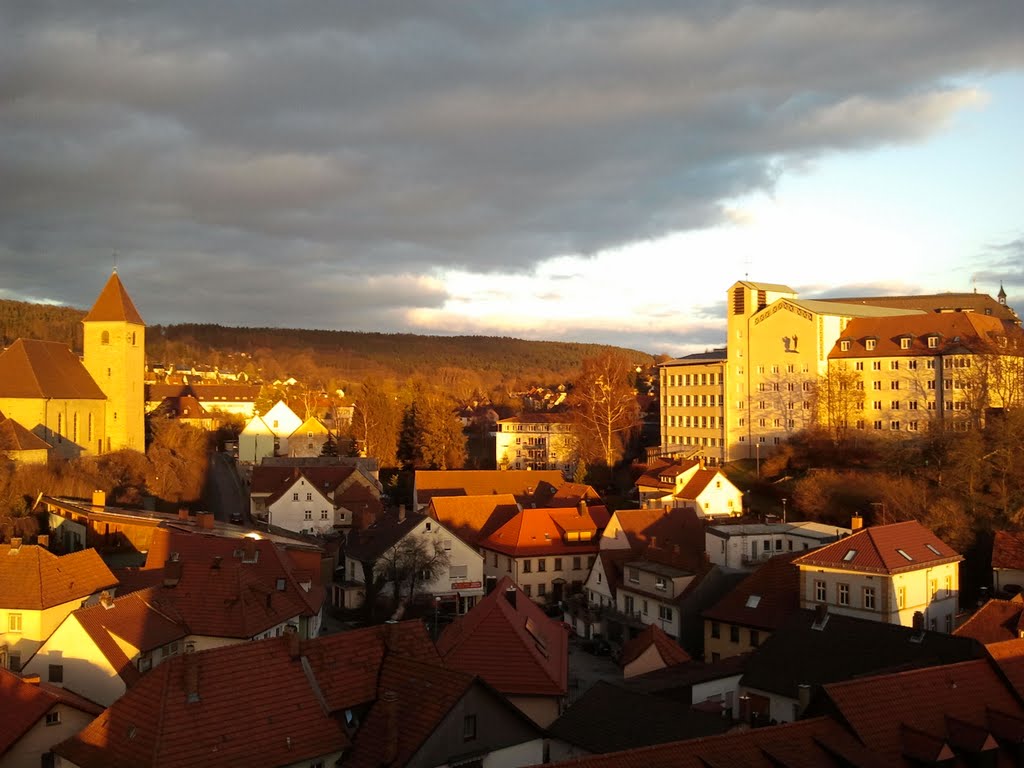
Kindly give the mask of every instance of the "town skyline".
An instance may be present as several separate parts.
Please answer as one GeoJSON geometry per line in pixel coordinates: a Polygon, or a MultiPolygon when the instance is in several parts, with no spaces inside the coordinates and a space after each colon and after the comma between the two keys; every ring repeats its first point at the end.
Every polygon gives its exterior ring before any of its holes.
{"type": "Polygon", "coordinates": [[[895,6],[833,2],[807,9],[785,4],[666,10],[650,2],[623,14],[608,6],[495,10],[490,18],[443,4],[419,10],[318,8],[288,12],[253,6],[242,21],[201,6],[95,12],[0,11],[6,122],[0,129],[0,172],[13,181],[0,192],[0,298],[87,307],[99,286],[95,275],[117,268],[152,325],[184,322],[596,342],[679,356],[725,343],[724,292],[736,279],[787,284],[806,297],[1006,290],[1011,307],[1024,289],[1024,207],[1013,185],[1024,167],[1021,143],[1024,57],[1018,42],[1022,10],[993,2],[963,10],[910,1],[895,6]]]}

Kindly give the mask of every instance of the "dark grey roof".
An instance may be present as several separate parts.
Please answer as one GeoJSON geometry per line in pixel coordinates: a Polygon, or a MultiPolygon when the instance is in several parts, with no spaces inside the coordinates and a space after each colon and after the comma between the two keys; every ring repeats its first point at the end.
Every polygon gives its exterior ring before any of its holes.
{"type": "Polygon", "coordinates": [[[973,639],[829,613],[821,629],[815,629],[815,611],[800,610],[775,631],[749,658],[741,685],[795,699],[801,684],[816,686],[871,674],[960,662],[984,657],[984,648],[973,639]]]}
{"type": "Polygon", "coordinates": [[[551,724],[548,731],[551,736],[597,754],[724,733],[731,725],[731,720],[720,716],[692,709],[689,705],[668,699],[634,692],[604,681],[596,683],[560,717],[551,724]]]}
{"type": "Polygon", "coordinates": [[[345,555],[361,562],[375,562],[385,552],[397,543],[426,519],[426,515],[414,514],[406,515],[405,519],[400,521],[394,513],[380,517],[374,524],[363,530],[352,532],[345,549],[345,555]]]}

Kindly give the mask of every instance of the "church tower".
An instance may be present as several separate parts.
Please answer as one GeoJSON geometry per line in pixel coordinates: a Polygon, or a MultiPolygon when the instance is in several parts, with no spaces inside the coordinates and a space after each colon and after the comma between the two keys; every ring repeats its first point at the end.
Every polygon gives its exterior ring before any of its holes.
{"type": "Polygon", "coordinates": [[[145,331],[144,322],[125,289],[115,269],[92,308],[83,320],[84,334],[83,344],[84,348],[83,364],[107,398],[104,427],[88,449],[101,453],[126,448],[145,451],[144,408],[145,331]]]}

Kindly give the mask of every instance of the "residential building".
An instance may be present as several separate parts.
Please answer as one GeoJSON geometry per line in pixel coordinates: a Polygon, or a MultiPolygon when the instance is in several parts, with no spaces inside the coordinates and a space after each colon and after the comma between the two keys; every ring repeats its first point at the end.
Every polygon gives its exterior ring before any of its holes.
{"type": "Polygon", "coordinates": [[[620,652],[618,662],[626,679],[668,667],[689,662],[693,659],[671,638],[655,624],[651,625],[623,645],[620,652]]]}
{"type": "Polygon", "coordinates": [[[418,514],[406,515],[403,507],[398,513],[380,517],[369,527],[351,533],[345,548],[344,577],[344,608],[360,607],[368,594],[367,579],[377,581],[375,591],[388,595],[395,594],[394,571],[409,571],[408,553],[419,553],[413,559],[422,571],[435,559],[441,562],[436,573],[424,574],[416,580],[414,593],[410,594],[410,574],[404,572],[397,593],[406,600],[423,599],[448,614],[461,615],[469,611],[484,594],[483,556],[461,540],[436,519],[418,514]]]}
{"type": "Polygon", "coordinates": [[[239,462],[259,463],[262,458],[272,456],[289,455],[289,438],[303,425],[303,420],[294,413],[282,399],[263,414],[253,416],[246,424],[239,436],[239,462]]]}
{"type": "Polygon", "coordinates": [[[1019,592],[1012,600],[990,599],[962,624],[953,631],[956,636],[973,638],[983,645],[988,646],[1024,638],[1024,598],[1019,592]]]}
{"type": "Polygon", "coordinates": [[[992,576],[994,589],[998,592],[1013,590],[1019,593],[1019,588],[1024,587],[1024,533],[1001,530],[996,530],[994,536],[992,554],[992,576]]]}
{"type": "Polygon", "coordinates": [[[204,407],[195,397],[185,395],[174,397],[167,397],[153,409],[148,414],[151,420],[156,419],[174,420],[181,424],[207,431],[214,431],[221,424],[219,416],[207,411],[204,407]]]}
{"type": "Polygon", "coordinates": [[[68,458],[125,449],[143,451],[145,447],[143,385],[144,373],[145,325],[115,271],[105,285],[92,308],[83,319],[83,355],[81,359],[66,345],[55,342],[19,339],[0,355],[0,411],[50,445],[53,456],[68,458]]]}
{"type": "Polygon", "coordinates": [[[525,413],[519,416],[499,420],[496,425],[495,440],[496,462],[500,470],[557,470],[567,477],[572,477],[577,461],[577,443],[572,422],[568,414],[536,413],[525,413]]]}
{"type": "Polygon", "coordinates": [[[557,469],[543,470],[509,469],[505,470],[416,470],[414,478],[414,489],[415,511],[419,512],[426,508],[434,498],[441,497],[501,495],[511,495],[515,497],[514,501],[527,506],[537,490],[543,482],[558,488],[564,481],[563,473],[557,469]]]}
{"type": "Polygon", "coordinates": [[[735,569],[750,569],[776,556],[815,549],[834,542],[850,534],[852,529],[806,521],[808,522],[738,523],[709,525],[706,530],[706,551],[711,562],[724,567],[735,569]]]}
{"type": "Polygon", "coordinates": [[[598,551],[598,538],[608,521],[608,512],[604,506],[590,506],[581,500],[576,508],[528,508],[520,510],[510,519],[487,536],[476,543],[484,557],[484,578],[490,586],[507,575],[532,599],[538,602],[558,603],[571,594],[581,592],[589,570],[598,551]]]}
{"type": "Polygon", "coordinates": [[[260,384],[233,383],[227,384],[203,383],[173,384],[161,384],[151,383],[146,385],[146,411],[150,412],[155,409],[168,398],[190,397],[196,400],[204,410],[214,416],[221,414],[236,415],[249,419],[256,415],[255,401],[259,394],[260,384]]]}
{"type": "Polygon", "coordinates": [[[161,598],[161,589],[153,587],[114,598],[104,593],[97,604],[75,610],[67,617],[24,666],[25,673],[38,676],[49,684],[65,689],[104,706],[110,706],[147,671],[173,656],[187,651],[190,631],[173,606],[161,598]]]}
{"type": "Polygon", "coordinates": [[[10,544],[0,544],[0,662],[0,666],[19,673],[23,665],[69,615],[84,604],[96,602],[103,591],[116,589],[118,581],[94,549],[89,549],[57,557],[42,546],[23,544],[20,538],[13,538],[10,544]]]}
{"type": "Polygon", "coordinates": [[[794,561],[800,570],[800,602],[804,609],[826,604],[831,612],[911,627],[922,626],[928,630],[952,633],[957,610],[959,591],[959,564],[964,558],[917,521],[864,528],[844,539],[804,554],[794,561]]]}
{"type": "Polygon", "coordinates": [[[448,626],[438,640],[437,649],[447,667],[477,676],[503,695],[516,707],[542,728],[551,724],[561,712],[568,689],[568,633],[560,623],[549,618],[506,576],[467,614],[448,626]]]}
{"type": "Polygon", "coordinates": [[[310,416],[289,436],[288,447],[288,455],[296,457],[313,457],[320,456],[324,446],[332,432],[318,417],[310,416]]]}
{"type": "Polygon", "coordinates": [[[616,592],[615,611],[645,627],[654,623],[667,635],[677,642],[682,640],[683,624],[683,601],[700,582],[705,572],[689,568],[673,553],[666,552],[655,558],[655,551],[648,547],[643,558],[626,561],[623,566],[624,577],[616,592]]]}
{"type": "Polygon", "coordinates": [[[756,649],[793,614],[800,609],[799,590],[799,570],[792,562],[798,554],[790,553],[771,558],[703,613],[704,623],[704,657],[713,663],[725,658],[747,653],[756,649]]]}
{"type": "Polygon", "coordinates": [[[156,668],[82,731],[54,748],[64,764],[85,768],[143,768],[169,765],[208,768],[226,765],[250,765],[311,768],[339,764],[361,768],[384,765],[423,766],[447,765],[469,754],[486,766],[543,762],[543,733],[491,688],[467,674],[443,667],[419,620],[365,628],[304,641],[295,635],[176,656],[156,668]]]}
{"type": "Polygon", "coordinates": [[[798,720],[821,685],[893,670],[953,663],[984,657],[984,649],[973,639],[895,625],[833,613],[828,605],[815,611],[801,610],[793,614],[748,658],[740,685],[740,695],[744,697],[745,717],[755,724],[798,720]]]}
{"type": "Polygon", "coordinates": [[[370,525],[383,510],[381,499],[382,487],[378,480],[358,466],[338,462],[320,465],[261,465],[253,468],[250,490],[250,512],[252,517],[280,529],[302,533],[321,535],[370,525]]]}
{"type": "Polygon", "coordinates": [[[706,457],[710,464],[721,464],[729,459],[727,452],[725,409],[725,381],[727,365],[727,352],[725,347],[674,359],[658,365],[660,404],[660,450],[664,456],[697,452],[706,457]]]}
{"type": "Polygon", "coordinates": [[[20,768],[24,766],[44,766],[53,762],[52,747],[77,733],[102,712],[102,707],[64,690],[41,682],[37,676],[20,677],[4,669],[0,668],[0,749],[0,768],[20,768]]]}
{"type": "Polygon", "coordinates": [[[684,459],[672,461],[658,460],[649,463],[645,472],[635,483],[642,507],[659,509],[670,507],[692,508],[703,518],[737,517],[742,515],[742,492],[716,467],[707,466],[704,456],[694,459],[684,459]]]}

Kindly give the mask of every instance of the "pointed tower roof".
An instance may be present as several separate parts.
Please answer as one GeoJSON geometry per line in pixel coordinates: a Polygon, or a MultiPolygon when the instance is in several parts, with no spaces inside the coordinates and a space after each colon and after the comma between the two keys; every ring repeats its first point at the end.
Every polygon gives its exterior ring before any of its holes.
{"type": "Polygon", "coordinates": [[[104,287],[89,313],[84,317],[83,322],[98,321],[118,321],[146,325],[124,287],[116,271],[114,271],[104,287]]]}
{"type": "Polygon", "coordinates": [[[1002,283],[1000,283],[1000,288],[997,297],[1000,303],[1005,304],[1006,302],[1007,295],[1005,291],[1002,283]]]}

